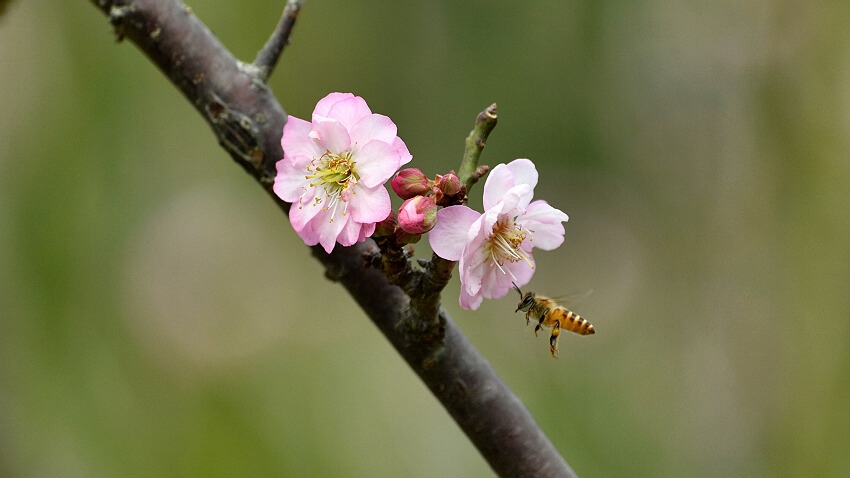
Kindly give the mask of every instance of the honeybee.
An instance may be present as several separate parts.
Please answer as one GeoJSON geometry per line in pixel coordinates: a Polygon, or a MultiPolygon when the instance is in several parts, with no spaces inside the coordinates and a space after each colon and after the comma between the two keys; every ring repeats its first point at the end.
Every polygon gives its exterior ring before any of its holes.
{"type": "Polygon", "coordinates": [[[538,321],[534,331],[536,337],[539,330],[544,327],[552,328],[550,339],[550,351],[553,357],[557,358],[559,336],[561,329],[567,330],[582,335],[590,335],[595,333],[594,327],[586,320],[573,312],[558,304],[553,299],[530,292],[523,294],[519,287],[514,283],[514,287],[522,298],[515,312],[521,311],[526,312],[527,326],[532,318],[538,321]]]}

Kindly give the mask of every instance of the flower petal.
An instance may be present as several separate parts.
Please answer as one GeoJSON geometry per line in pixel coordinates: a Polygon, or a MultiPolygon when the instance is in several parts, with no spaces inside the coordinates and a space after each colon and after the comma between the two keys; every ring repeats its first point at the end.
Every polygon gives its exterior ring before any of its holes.
{"type": "Polygon", "coordinates": [[[399,160],[398,153],[388,144],[381,141],[371,141],[356,150],[353,157],[356,164],[355,169],[360,178],[359,181],[368,188],[373,188],[379,185],[382,185],[392,177],[399,167],[399,160]]]}
{"type": "Polygon", "coordinates": [[[322,209],[322,205],[315,202],[314,198],[318,191],[316,188],[311,188],[304,196],[300,203],[294,203],[290,210],[289,216],[291,224],[296,231],[302,230],[314,217],[320,213],[322,209]]]}
{"type": "Polygon", "coordinates": [[[461,290],[459,300],[459,305],[463,308],[467,310],[477,310],[480,306],[483,301],[483,296],[479,295],[471,295],[466,292],[462,287],[461,290]]]}
{"type": "Polygon", "coordinates": [[[364,117],[372,114],[364,99],[356,95],[355,97],[342,99],[333,104],[328,112],[327,117],[341,122],[346,128],[350,130],[364,117]]]}
{"type": "Polygon", "coordinates": [[[437,222],[435,226],[429,233],[429,241],[433,251],[439,256],[446,260],[457,261],[461,259],[464,248],[468,241],[468,234],[472,224],[482,215],[466,206],[457,205],[444,208],[437,212],[437,222]]]}
{"type": "Polygon", "coordinates": [[[371,223],[367,224],[361,224],[360,234],[357,242],[363,242],[366,238],[371,236],[374,234],[376,227],[376,223],[371,223]]]}
{"type": "MultiPolygon", "coordinates": [[[[537,183],[538,179],[538,175],[533,163],[527,159],[518,159],[506,164],[499,164],[490,172],[484,185],[483,202],[485,210],[492,208],[501,200],[503,195],[512,188],[519,185],[529,185],[533,194],[533,190],[537,183]]],[[[525,207],[531,199],[529,196],[527,201],[518,207],[525,207]]]]}
{"type": "Polygon", "coordinates": [[[533,197],[533,190],[528,185],[522,184],[511,188],[501,196],[500,201],[487,211],[493,211],[513,217],[521,214],[525,212],[525,208],[529,203],[533,197]]]}
{"type": "MultiPolygon", "coordinates": [[[[494,266],[483,282],[482,293],[483,297],[490,299],[498,299],[504,297],[512,288],[514,283],[521,287],[528,283],[535,272],[535,268],[524,261],[519,261],[515,262],[506,262],[500,266],[505,272],[494,266]]],[[[525,254],[533,266],[535,264],[534,260],[530,253],[525,254]]]]}
{"type": "Polygon", "coordinates": [[[392,147],[397,150],[400,160],[399,167],[406,164],[412,160],[412,156],[409,151],[405,144],[400,137],[396,137],[392,143],[392,147]]]}
{"type": "Polygon", "coordinates": [[[353,127],[349,128],[349,132],[353,143],[365,144],[374,140],[378,140],[391,145],[397,136],[397,127],[389,117],[378,114],[371,114],[360,119],[353,127]]]}
{"type": "Polygon", "coordinates": [[[327,151],[338,154],[345,152],[351,147],[351,141],[348,132],[344,125],[338,121],[332,120],[326,120],[315,124],[311,136],[315,137],[319,147],[323,149],[320,155],[327,151]]]}
{"type": "Polygon", "coordinates": [[[336,241],[343,246],[350,246],[362,240],[361,237],[361,232],[363,225],[351,219],[346,219],[345,224],[336,241]]]}
{"type": "Polygon", "coordinates": [[[307,246],[313,246],[319,243],[319,238],[317,234],[313,230],[309,223],[300,230],[296,230],[296,231],[300,238],[304,241],[307,246]]]}
{"type": "Polygon", "coordinates": [[[351,93],[342,93],[337,92],[329,94],[318,102],[313,112],[313,121],[316,122],[316,116],[319,116],[321,120],[328,118],[331,107],[337,102],[356,97],[351,93]]]}
{"type": "Polygon", "coordinates": [[[554,208],[542,200],[531,202],[525,214],[518,217],[517,222],[527,229],[531,231],[533,240],[530,245],[545,250],[552,250],[563,244],[565,231],[562,222],[569,219],[567,215],[561,211],[554,208]]]}
{"type": "Polygon", "coordinates": [[[374,188],[366,188],[359,183],[354,187],[351,199],[348,203],[348,213],[353,220],[360,223],[376,223],[385,220],[392,209],[390,197],[385,187],[381,185],[374,188]]]}
{"type": "Polygon", "coordinates": [[[306,168],[311,162],[303,157],[298,157],[297,159],[285,158],[276,163],[277,173],[274,180],[273,190],[282,200],[292,203],[300,200],[309,186],[309,181],[305,178],[306,172],[306,168]]]}
{"type": "Polygon", "coordinates": [[[310,160],[320,157],[324,152],[309,135],[312,128],[311,123],[292,116],[288,116],[287,122],[284,126],[281,141],[281,145],[284,152],[284,157],[289,159],[306,158],[310,160]]]}
{"type": "Polygon", "coordinates": [[[323,210],[312,219],[311,226],[318,236],[319,242],[323,247],[327,253],[331,253],[342,230],[350,219],[342,215],[341,206],[334,209],[323,210]]]}

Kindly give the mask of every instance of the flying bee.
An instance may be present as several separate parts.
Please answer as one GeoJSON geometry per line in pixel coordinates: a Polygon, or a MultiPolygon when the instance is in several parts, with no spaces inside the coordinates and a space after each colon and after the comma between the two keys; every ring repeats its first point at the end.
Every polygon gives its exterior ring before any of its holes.
{"type": "Polygon", "coordinates": [[[558,304],[553,299],[530,292],[523,294],[519,287],[514,283],[514,287],[522,298],[515,312],[521,311],[526,312],[527,326],[532,318],[538,321],[534,331],[536,337],[539,330],[544,327],[551,328],[550,349],[553,357],[557,358],[559,334],[562,329],[582,335],[590,335],[595,333],[594,327],[586,320],[573,312],[558,304]]]}

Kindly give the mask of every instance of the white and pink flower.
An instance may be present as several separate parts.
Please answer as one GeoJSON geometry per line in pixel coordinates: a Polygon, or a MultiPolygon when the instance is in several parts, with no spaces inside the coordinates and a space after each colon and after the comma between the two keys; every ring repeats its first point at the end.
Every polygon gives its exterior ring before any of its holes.
{"type": "Polygon", "coordinates": [[[282,199],[293,204],[289,216],[292,226],[307,245],[320,244],[329,254],[337,243],[346,246],[363,241],[374,232],[376,223],[386,219],[392,209],[389,194],[384,185],[401,166],[413,159],[405,144],[397,135],[396,125],[386,116],[373,114],[363,99],[350,93],[332,93],[319,101],[314,110],[311,122],[290,116],[284,128],[281,143],[285,157],[277,163],[277,170],[273,190],[282,199]]]}
{"type": "Polygon", "coordinates": [[[535,263],[532,253],[534,247],[549,251],[562,244],[565,231],[562,222],[569,220],[566,214],[541,200],[532,202],[533,194],[539,176],[534,165],[529,159],[518,159],[506,164],[500,164],[491,171],[484,186],[483,201],[485,212],[481,214],[465,206],[451,206],[438,211],[436,225],[429,233],[430,244],[435,253],[446,260],[459,261],[461,287],[460,306],[466,309],[477,309],[484,298],[495,299],[505,296],[514,283],[521,287],[529,282],[534,272],[535,263]]]}

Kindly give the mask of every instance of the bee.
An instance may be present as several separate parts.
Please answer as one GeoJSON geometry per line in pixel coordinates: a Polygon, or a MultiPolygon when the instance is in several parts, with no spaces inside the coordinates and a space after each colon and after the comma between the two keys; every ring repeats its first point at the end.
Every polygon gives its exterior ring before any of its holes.
{"type": "Polygon", "coordinates": [[[514,287],[520,295],[521,299],[515,312],[525,311],[527,326],[532,318],[538,321],[534,331],[536,337],[539,330],[544,327],[552,328],[550,339],[550,351],[553,357],[557,358],[559,336],[561,329],[567,330],[582,335],[590,335],[595,333],[594,327],[586,320],[573,312],[558,304],[553,299],[530,292],[523,294],[519,287],[514,283],[514,287]]]}

